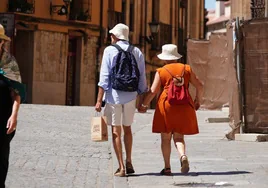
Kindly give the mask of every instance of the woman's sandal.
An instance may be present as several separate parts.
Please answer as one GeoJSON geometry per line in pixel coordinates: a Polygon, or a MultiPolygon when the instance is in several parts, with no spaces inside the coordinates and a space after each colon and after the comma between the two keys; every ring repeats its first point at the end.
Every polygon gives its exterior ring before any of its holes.
{"type": "Polygon", "coordinates": [[[172,175],[171,170],[170,168],[164,168],[160,173],[161,175],[170,176],[172,175]]]}
{"type": "Polygon", "coordinates": [[[186,155],[182,155],[180,159],[181,165],[181,173],[186,174],[188,173],[190,168],[189,167],[189,163],[188,159],[186,155]]]}
{"type": "Polygon", "coordinates": [[[114,174],[114,176],[123,177],[127,176],[126,175],[125,170],[120,170],[120,168],[118,168],[114,174]]]}

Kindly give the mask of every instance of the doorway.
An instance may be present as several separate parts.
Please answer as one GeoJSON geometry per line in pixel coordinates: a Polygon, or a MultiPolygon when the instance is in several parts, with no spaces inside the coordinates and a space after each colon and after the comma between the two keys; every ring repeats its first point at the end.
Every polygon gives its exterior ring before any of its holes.
{"type": "Polygon", "coordinates": [[[78,50],[78,45],[80,40],[79,37],[75,37],[69,36],[68,56],[67,61],[67,72],[66,77],[67,75],[66,82],[66,105],[70,106],[79,105],[80,87],[80,60],[79,60],[81,55],[79,55],[78,50]]]}
{"type": "Polygon", "coordinates": [[[26,88],[26,101],[23,102],[26,103],[32,103],[32,99],[33,81],[33,64],[34,44],[34,32],[29,30],[17,30],[16,36],[14,40],[15,44],[13,53],[17,60],[19,67],[21,75],[22,83],[25,84],[26,88]]]}

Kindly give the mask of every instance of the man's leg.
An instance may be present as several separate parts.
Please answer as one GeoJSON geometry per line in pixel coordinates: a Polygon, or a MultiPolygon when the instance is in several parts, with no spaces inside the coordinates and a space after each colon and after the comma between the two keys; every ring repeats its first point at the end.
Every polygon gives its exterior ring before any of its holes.
{"type": "Polygon", "coordinates": [[[132,163],[132,150],[133,138],[132,133],[131,126],[123,126],[124,132],[124,142],[126,153],[126,164],[127,162],[132,163]]]}
{"type": "Polygon", "coordinates": [[[125,168],[123,160],[122,146],[121,137],[121,128],[122,130],[121,123],[122,109],[122,105],[116,104],[112,104],[106,103],[104,111],[104,114],[107,118],[107,124],[113,126],[111,126],[114,151],[115,151],[119,165],[119,167],[117,171],[116,171],[114,175],[117,176],[125,176],[125,168]]]}
{"type": "Polygon", "coordinates": [[[119,165],[119,169],[122,170],[124,170],[125,169],[123,159],[122,147],[121,136],[121,128],[122,130],[121,126],[112,126],[112,132],[113,144],[114,148],[118,161],[119,165]]]}
{"type": "Polygon", "coordinates": [[[130,101],[130,102],[123,105],[123,122],[124,138],[124,142],[126,153],[126,168],[127,174],[130,174],[135,173],[134,169],[132,165],[132,152],[133,138],[132,134],[131,125],[133,122],[135,112],[136,108],[136,100],[132,100],[134,101],[130,101]]]}

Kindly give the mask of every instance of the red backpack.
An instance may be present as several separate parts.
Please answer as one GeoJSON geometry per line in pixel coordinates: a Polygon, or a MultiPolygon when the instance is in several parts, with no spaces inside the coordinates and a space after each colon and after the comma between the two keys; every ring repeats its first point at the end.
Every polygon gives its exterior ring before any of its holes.
{"type": "Polygon", "coordinates": [[[184,79],[185,65],[182,73],[181,76],[177,75],[176,76],[172,75],[170,71],[167,68],[163,67],[172,77],[173,78],[170,84],[168,89],[167,98],[168,102],[172,105],[176,105],[191,104],[190,101],[190,95],[188,89],[188,88],[184,83],[184,79]]]}

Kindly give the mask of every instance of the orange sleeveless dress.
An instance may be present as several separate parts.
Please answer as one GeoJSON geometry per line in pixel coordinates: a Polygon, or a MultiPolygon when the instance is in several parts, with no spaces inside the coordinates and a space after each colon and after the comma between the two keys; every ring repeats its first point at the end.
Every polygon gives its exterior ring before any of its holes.
{"type": "MultiPolygon", "coordinates": [[[[164,68],[160,68],[156,70],[159,73],[163,90],[161,94],[158,99],[157,105],[155,111],[153,120],[152,133],[167,133],[174,132],[185,135],[190,135],[199,133],[198,125],[197,120],[195,109],[193,108],[194,104],[193,100],[191,98],[190,104],[180,105],[170,105],[167,99],[167,94],[170,82],[172,81],[172,76],[164,68]]],[[[184,65],[180,63],[175,63],[171,64],[164,65],[170,71],[172,75],[181,75],[184,68],[184,65]]],[[[185,66],[184,80],[184,84],[187,86],[189,83],[191,72],[191,67],[188,65],[185,66]]]]}

